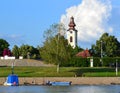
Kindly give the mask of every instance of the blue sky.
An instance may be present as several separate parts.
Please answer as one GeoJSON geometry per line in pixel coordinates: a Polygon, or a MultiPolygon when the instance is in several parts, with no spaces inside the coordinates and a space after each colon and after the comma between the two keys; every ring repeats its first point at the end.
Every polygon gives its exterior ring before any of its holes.
{"type": "MultiPolygon", "coordinates": [[[[93,1],[91,0],[49,0],[1,0],[0,3],[0,38],[2,38],[8,41],[10,45],[10,49],[11,48],[15,45],[17,45],[19,46],[23,44],[27,44],[37,47],[39,44],[41,47],[44,40],[43,35],[44,31],[48,29],[50,26],[51,25],[55,23],[59,23],[63,19],[62,16],[70,17],[69,16],[70,8],[74,6],[79,7],[77,6],[81,7],[80,5],[84,2],[93,1]]],[[[108,15],[105,22],[106,27],[103,28],[109,27],[106,29],[110,28],[110,33],[111,35],[115,35],[118,40],[120,40],[120,33],[119,35],[120,27],[120,17],[119,19],[120,13],[120,0],[92,0],[96,2],[94,3],[100,3],[96,1],[100,1],[102,7],[102,4],[107,4],[103,2],[110,1],[111,3],[112,9],[109,11],[105,12],[105,14],[109,13],[110,14],[108,18],[108,15]]],[[[78,45],[83,48],[90,48],[91,44],[94,44],[97,38],[95,37],[94,39],[88,36],[92,34],[88,34],[87,38],[88,37],[93,40],[87,41],[83,40],[81,40],[85,38],[80,38],[80,40],[78,40],[78,45]]],[[[85,31],[81,31],[82,34],[85,31]]],[[[79,37],[82,37],[80,34],[79,35],[79,37]]],[[[100,33],[101,35],[104,31],[100,33]]],[[[103,17],[105,16],[102,16],[103,20],[104,19],[103,17]]],[[[79,12],[79,8],[77,8],[78,10],[79,12]]],[[[102,22],[103,24],[105,23],[103,22],[102,22]]],[[[77,21],[77,16],[76,19],[77,21]]],[[[78,25],[80,24],[75,24],[78,25]]]]}

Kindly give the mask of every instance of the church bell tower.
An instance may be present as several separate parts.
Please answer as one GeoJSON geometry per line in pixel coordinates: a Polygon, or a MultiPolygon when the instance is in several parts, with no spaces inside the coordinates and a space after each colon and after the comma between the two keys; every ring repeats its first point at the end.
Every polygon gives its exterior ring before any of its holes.
{"type": "Polygon", "coordinates": [[[70,22],[68,26],[69,26],[69,29],[67,31],[67,36],[68,44],[70,44],[74,49],[77,45],[77,30],[75,29],[76,23],[75,25],[74,18],[72,16],[70,19],[70,22]]]}

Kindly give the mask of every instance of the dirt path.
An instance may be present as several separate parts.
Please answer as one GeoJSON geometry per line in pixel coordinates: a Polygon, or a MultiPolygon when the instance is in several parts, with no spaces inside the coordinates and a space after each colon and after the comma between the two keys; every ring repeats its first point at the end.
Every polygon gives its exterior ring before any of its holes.
{"type": "MultiPolygon", "coordinates": [[[[35,84],[42,85],[46,83],[46,81],[71,81],[72,83],[72,85],[105,85],[116,84],[120,84],[120,77],[33,77],[35,78],[29,77],[20,77],[19,79],[19,83],[20,85],[29,84],[35,84]]],[[[6,78],[0,78],[0,85],[4,85],[2,84],[4,83],[6,78]]]]}

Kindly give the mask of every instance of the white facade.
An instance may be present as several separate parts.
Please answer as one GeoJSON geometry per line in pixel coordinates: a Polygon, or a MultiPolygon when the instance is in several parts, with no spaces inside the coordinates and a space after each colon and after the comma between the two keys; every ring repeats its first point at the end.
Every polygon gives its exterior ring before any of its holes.
{"type": "Polygon", "coordinates": [[[67,36],[68,44],[70,44],[74,49],[77,45],[77,31],[69,30],[71,31],[67,31],[67,36]]]}
{"type": "Polygon", "coordinates": [[[77,45],[77,30],[75,29],[75,25],[76,26],[74,22],[74,19],[75,18],[71,17],[69,25],[69,29],[67,31],[67,36],[68,44],[70,44],[74,49],[77,45]]]}

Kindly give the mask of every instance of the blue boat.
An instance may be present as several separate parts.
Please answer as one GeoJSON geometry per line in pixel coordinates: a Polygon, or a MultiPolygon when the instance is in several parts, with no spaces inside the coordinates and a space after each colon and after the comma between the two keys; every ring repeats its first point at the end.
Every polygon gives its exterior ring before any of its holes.
{"type": "Polygon", "coordinates": [[[8,75],[8,76],[4,84],[6,86],[18,86],[19,84],[19,80],[17,75],[15,74],[14,73],[14,63],[12,63],[11,71],[12,69],[12,74],[8,75]]]}
{"type": "Polygon", "coordinates": [[[14,74],[10,74],[7,78],[5,83],[3,84],[6,86],[18,86],[19,85],[19,81],[18,76],[14,74]]]}
{"type": "Polygon", "coordinates": [[[72,82],[59,82],[61,81],[53,82],[49,81],[45,84],[47,85],[58,86],[67,86],[71,85],[72,82]]]}

